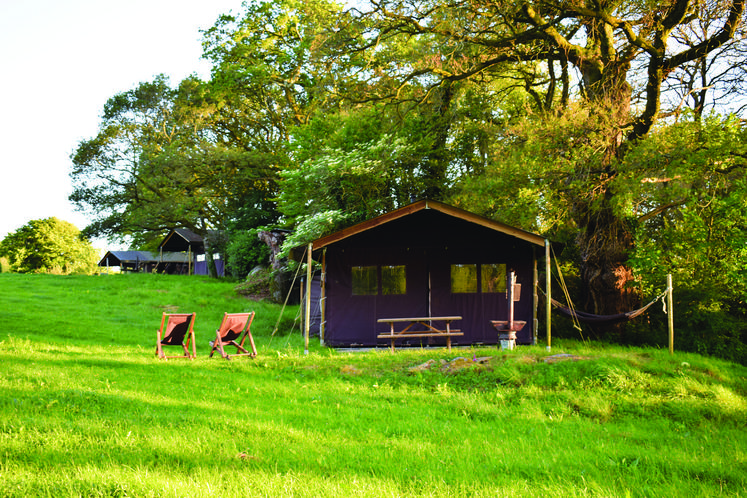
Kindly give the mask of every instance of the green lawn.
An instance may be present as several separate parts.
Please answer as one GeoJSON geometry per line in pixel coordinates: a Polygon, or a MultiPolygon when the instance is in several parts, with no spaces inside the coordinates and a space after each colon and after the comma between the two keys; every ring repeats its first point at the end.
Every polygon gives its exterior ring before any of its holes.
{"type": "Polygon", "coordinates": [[[195,277],[152,275],[118,275],[87,277],[0,274],[0,496],[558,496],[608,497],[627,496],[746,496],[747,488],[747,367],[710,358],[651,349],[631,349],[555,340],[553,352],[579,355],[574,361],[549,362],[543,347],[521,347],[507,354],[493,348],[378,351],[347,353],[322,348],[313,339],[310,354],[304,354],[294,306],[287,309],[276,334],[272,336],[281,308],[235,296],[232,284],[195,277]],[[197,360],[158,361],[154,356],[156,330],[164,308],[196,313],[197,360]],[[224,312],[257,311],[253,327],[259,358],[208,359],[209,342],[224,312]],[[466,368],[448,371],[456,357],[464,357],[466,368]],[[435,359],[432,368],[411,369],[435,359]]]}

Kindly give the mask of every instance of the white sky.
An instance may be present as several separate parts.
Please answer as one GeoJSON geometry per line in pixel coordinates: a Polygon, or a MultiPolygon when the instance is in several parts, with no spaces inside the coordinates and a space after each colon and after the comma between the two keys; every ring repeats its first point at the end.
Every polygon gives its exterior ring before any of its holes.
{"type": "MultiPolygon", "coordinates": [[[[194,72],[205,78],[209,75],[209,65],[202,58],[200,29],[210,28],[221,13],[241,13],[241,0],[0,0],[0,159],[0,240],[30,221],[54,216],[83,229],[90,221],[75,211],[67,199],[72,189],[68,175],[71,165],[70,156],[80,140],[95,136],[104,104],[114,94],[128,90],[160,73],[168,75],[173,85],[194,72]]],[[[103,241],[95,241],[97,246],[106,245],[103,241]]]]}

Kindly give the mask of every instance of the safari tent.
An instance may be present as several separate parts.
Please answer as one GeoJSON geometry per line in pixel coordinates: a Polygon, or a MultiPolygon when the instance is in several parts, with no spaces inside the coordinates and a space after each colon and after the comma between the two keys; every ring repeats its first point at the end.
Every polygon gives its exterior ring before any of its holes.
{"type": "MultiPolygon", "coordinates": [[[[179,228],[170,231],[159,245],[159,254],[174,253],[182,253],[186,258],[188,264],[183,273],[191,273],[197,275],[208,275],[207,261],[205,259],[205,242],[201,236],[187,229],[179,228]]],[[[224,262],[218,255],[215,260],[216,268],[218,276],[225,276],[225,266],[224,262]]],[[[209,231],[210,235],[216,237],[223,236],[218,231],[209,231]]]]}
{"type": "MultiPolygon", "coordinates": [[[[518,344],[536,342],[537,278],[537,260],[544,255],[545,239],[540,236],[439,202],[423,200],[316,240],[306,248],[322,267],[320,286],[321,334],[324,344],[335,347],[349,347],[386,345],[378,336],[388,328],[378,320],[395,317],[460,316],[458,326],[463,335],[452,340],[452,344],[496,344],[500,337],[490,321],[506,320],[509,310],[506,279],[513,271],[519,290],[514,298],[514,319],[527,322],[515,337],[518,344]]],[[[438,345],[445,340],[440,337],[405,339],[401,345],[438,345]]],[[[293,256],[302,260],[302,247],[293,256]]]]}

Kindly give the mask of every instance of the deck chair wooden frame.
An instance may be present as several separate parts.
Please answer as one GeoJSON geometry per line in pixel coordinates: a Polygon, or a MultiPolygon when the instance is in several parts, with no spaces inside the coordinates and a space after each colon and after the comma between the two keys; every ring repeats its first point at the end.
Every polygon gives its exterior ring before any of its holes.
{"type": "Polygon", "coordinates": [[[196,344],[194,331],[193,329],[196,316],[196,313],[168,313],[164,312],[162,317],[161,326],[157,332],[156,354],[160,359],[167,360],[170,358],[181,358],[194,359],[196,356],[196,344]],[[164,351],[164,346],[180,346],[182,349],[182,354],[176,355],[166,355],[164,351]],[[191,354],[189,350],[191,344],[191,354]]]}
{"type": "Polygon", "coordinates": [[[250,329],[255,313],[254,311],[247,313],[225,313],[223,319],[219,328],[216,332],[216,339],[212,343],[210,356],[211,358],[217,349],[223,358],[230,360],[232,356],[248,356],[252,358],[257,357],[257,350],[250,329]],[[238,349],[235,354],[229,355],[225,352],[225,346],[234,346],[238,349]],[[248,337],[251,351],[245,350],[244,343],[248,337]]]}

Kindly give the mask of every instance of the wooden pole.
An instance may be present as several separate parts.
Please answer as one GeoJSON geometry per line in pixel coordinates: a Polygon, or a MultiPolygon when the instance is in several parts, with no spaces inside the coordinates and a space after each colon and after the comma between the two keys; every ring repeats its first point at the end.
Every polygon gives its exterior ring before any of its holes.
{"type": "Polygon", "coordinates": [[[516,279],[514,271],[510,271],[508,277],[507,297],[508,301],[508,311],[509,331],[513,331],[514,319],[514,287],[516,279]]]}
{"type": "Polygon", "coordinates": [[[321,315],[320,320],[320,341],[322,346],[324,346],[326,327],[326,273],[327,269],[326,260],[326,246],[322,253],[322,262],[320,306],[320,311],[321,315]]]}
{"type": "Polygon", "coordinates": [[[673,297],[673,290],[672,275],[668,273],[667,278],[667,312],[668,318],[669,340],[669,350],[670,356],[674,351],[674,340],[673,297]]]}
{"type": "Polygon", "coordinates": [[[536,253],[536,249],[533,248],[534,257],[533,272],[533,296],[532,311],[533,309],[532,318],[532,345],[537,345],[538,333],[538,304],[539,300],[538,291],[538,270],[536,253]]]}
{"type": "Polygon", "coordinates": [[[312,267],[312,252],[313,246],[310,242],[307,249],[307,267],[306,290],[306,297],[305,302],[306,306],[305,313],[305,329],[304,340],[305,346],[304,353],[308,355],[311,309],[311,289],[312,267]]]}
{"type": "Polygon", "coordinates": [[[546,290],[546,321],[547,343],[547,351],[551,352],[551,271],[550,248],[549,240],[545,239],[545,250],[546,290]]]}

